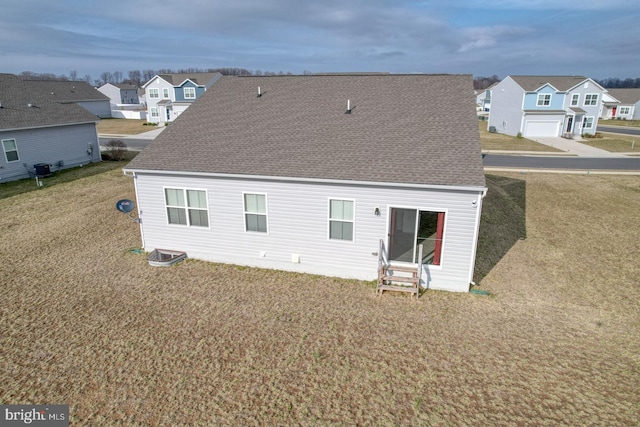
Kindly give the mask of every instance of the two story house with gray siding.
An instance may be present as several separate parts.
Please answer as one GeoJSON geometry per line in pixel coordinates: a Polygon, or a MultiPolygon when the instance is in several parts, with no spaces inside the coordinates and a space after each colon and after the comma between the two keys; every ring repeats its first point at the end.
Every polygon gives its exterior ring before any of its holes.
{"type": "Polygon", "coordinates": [[[82,165],[101,160],[96,124],[99,119],[93,114],[75,103],[62,103],[51,100],[51,94],[42,90],[42,86],[30,84],[11,74],[0,74],[0,149],[0,183],[35,176],[35,165],[47,165],[42,169],[52,172],[61,169],[82,165]]]}
{"type": "Polygon", "coordinates": [[[488,123],[488,129],[514,136],[520,134],[525,137],[560,137],[575,138],[587,133],[595,135],[603,94],[608,92],[592,79],[581,76],[508,76],[492,88],[491,106],[488,123]]]}
{"type": "Polygon", "coordinates": [[[176,73],[174,74],[161,74],[155,76],[142,86],[145,91],[147,107],[147,121],[155,123],[172,122],[183,112],[213,84],[221,77],[221,73],[176,73]]]}
{"type": "Polygon", "coordinates": [[[189,257],[218,262],[367,280],[376,279],[380,257],[397,266],[421,266],[421,287],[467,292],[472,283],[482,202],[486,189],[475,110],[472,101],[472,78],[468,75],[422,75],[350,74],[258,77],[224,76],[124,169],[134,180],[142,241],[145,250],[163,249],[186,252],[189,257]],[[423,260],[418,260],[418,246],[423,245],[423,260]]]}
{"type": "Polygon", "coordinates": [[[640,119],[640,88],[613,88],[608,90],[608,95],[604,100],[600,116],[602,118],[620,120],[635,120],[640,119]]]}

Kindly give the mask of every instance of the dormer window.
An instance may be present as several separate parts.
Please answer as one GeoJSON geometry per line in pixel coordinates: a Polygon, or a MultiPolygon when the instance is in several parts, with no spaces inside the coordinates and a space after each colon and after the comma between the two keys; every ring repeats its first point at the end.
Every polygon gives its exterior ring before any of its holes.
{"type": "Polygon", "coordinates": [[[195,88],[191,87],[185,87],[184,89],[183,87],[184,98],[187,99],[195,99],[196,97],[196,93],[195,88]]]}
{"type": "Polygon", "coordinates": [[[551,95],[552,94],[538,94],[537,101],[537,106],[548,106],[550,105],[551,95]]]}

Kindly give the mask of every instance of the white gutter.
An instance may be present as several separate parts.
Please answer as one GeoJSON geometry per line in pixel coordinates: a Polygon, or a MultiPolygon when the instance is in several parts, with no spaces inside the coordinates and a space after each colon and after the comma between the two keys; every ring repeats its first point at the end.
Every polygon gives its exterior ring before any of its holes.
{"type": "Polygon", "coordinates": [[[295,182],[348,185],[367,186],[379,186],[397,188],[406,188],[427,189],[444,190],[465,191],[482,192],[484,197],[488,187],[480,186],[472,186],[440,185],[405,183],[383,182],[369,181],[341,180],[294,177],[266,176],[258,175],[236,174],[212,173],[202,172],[149,170],[139,169],[130,169],[124,168],[123,171],[126,176],[135,176],[136,172],[161,175],[175,175],[231,179],[258,180],[264,180],[288,182],[295,182]]]}

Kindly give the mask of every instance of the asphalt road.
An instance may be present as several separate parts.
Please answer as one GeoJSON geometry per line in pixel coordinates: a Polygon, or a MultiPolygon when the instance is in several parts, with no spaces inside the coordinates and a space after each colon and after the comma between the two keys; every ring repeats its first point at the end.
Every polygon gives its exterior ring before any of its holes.
{"type": "Polygon", "coordinates": [[[597,127],[597,131],[604,132],[618,133],[622,134],[635,135],[639,135],[640,137],[640,128],[626,127],[617,127],[602,126],[598,125],[597,127]]]}
{"type": "Polygon", "coordinates": [[[483,156],[484,167],[510,168],[535,169],[555,169],[578,170],[606,170],[629,171],[640,171],[640,157],[612,158],[561,157],[524,156],[487,154],[483,156]]]}

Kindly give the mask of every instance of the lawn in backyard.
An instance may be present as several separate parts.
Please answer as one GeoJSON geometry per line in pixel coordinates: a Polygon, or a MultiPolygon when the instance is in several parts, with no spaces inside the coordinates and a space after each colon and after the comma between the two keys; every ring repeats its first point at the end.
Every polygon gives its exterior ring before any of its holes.
{"type": "Polygon", "coordinates": [[[103,119],[98,122],[97,127],[99,134],[114,135],[133,135],[143,133],[149,131],[154,130],[157,126],[147,125],[147,120],[123,119],[103,119]]]}
{"type": "Polygon", "coordinates": [[[489,190],[484,204],[476,273],[479,288],[490,295],[428,291],[417,301],[390,294],[376,297],[373,283],[187,260],[168,268],[150,267],[144,255],[130,251],[141,246],[138,225],[114,209],[117,199],[135,199],[133,179],[114,170],[0,199],[0,241],[2,301],[0,311],[0,403],[69,403],[71,425],[244,425],[599,425],[614,426],[637,425],[640,397],[640,265],[637,261],[637,237],[640,233],[640,177],[603,175],[505,174],[487,175],[489,190]]]}

